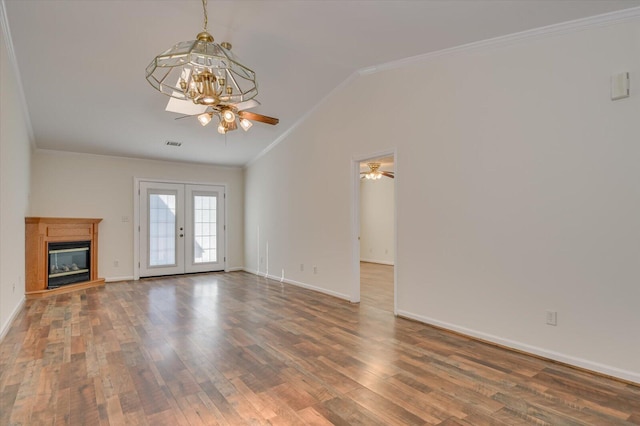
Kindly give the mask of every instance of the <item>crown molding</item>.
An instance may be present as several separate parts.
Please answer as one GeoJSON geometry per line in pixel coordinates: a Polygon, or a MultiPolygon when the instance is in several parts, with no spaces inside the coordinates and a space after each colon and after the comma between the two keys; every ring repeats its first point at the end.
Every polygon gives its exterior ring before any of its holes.
{"type": "Polygon", "coordinates": [[[2,30],[4,42],[7,51],[8,61],[13,70],[15,77],[18,90],[18,95],[27,129],[27,134],[32,148],[36,148],[33,128],[26,100],[20,72],[19,70],[12,39],[6,9],[5,0],[0,0],[0,26],[2,30]]]}
{"type": "Polygon", "coordinates": [[[375,73],[409,66],[430,61],[440,57],[454,55],[471,51],[475,52],[496,47],[502,47],[526,41],[575,32],[586,29],[620,23],[640,18],[640,6],[608,13],[551,25],[488,39],[470,43],[429,53],[414,56],[369,67],[361,68],[356,72],[360,75],[367,75],[375,73]]]}
{"type": "Polygon", "coordinates": [[[356,70],[345,80],[337,86],[275,140],[242,167],[246,169],[284,140],[300,125],[334,94],[340,91],[358,77],[394,69],[406,67],[430,61],[440,57],[459,54],[471,51],[476,51],[514,44],[526,41],[575,32],[590,28],[598,27],[625,22],[640,18],[640,6],[608,13],[537,28],[507,35],[470,43],[450,48],[406,58],[356,70]]]}

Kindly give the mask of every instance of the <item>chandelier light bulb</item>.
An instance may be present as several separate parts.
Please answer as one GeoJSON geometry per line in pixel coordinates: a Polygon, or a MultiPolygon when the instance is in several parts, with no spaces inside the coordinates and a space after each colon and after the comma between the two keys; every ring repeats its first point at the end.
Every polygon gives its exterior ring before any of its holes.
{"type": "Polygon", "coordinates": [[[226,133],[226,129],[223,123],[221,121],[217,129],[219,134],[224,134],[226,133]]]}

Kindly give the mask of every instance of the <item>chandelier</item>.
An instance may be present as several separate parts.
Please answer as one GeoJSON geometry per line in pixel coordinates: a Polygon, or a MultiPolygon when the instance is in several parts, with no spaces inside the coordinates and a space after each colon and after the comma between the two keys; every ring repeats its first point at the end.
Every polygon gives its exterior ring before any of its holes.
{"type": "MultiPolygon", "coordinates": [[[[240,63],[236,57],[231,51],[232,45],[226,42],[217,44],[207,30],[208,21],[207,10],[207,0],[202,0],[204,15],[204,22],[203,31],[196,35],[196,39],[178,43],[163,53],[156,56],[146,68],[146,78],[155,89],[168,96],[182,100],[189,100],[199,105],[215,108],[221,105],[231,105],[253,99],[258,93],[257,84],[254,71],[240,63]]],[[[224,123],[230,123],[223,118],[224,123]]]]}

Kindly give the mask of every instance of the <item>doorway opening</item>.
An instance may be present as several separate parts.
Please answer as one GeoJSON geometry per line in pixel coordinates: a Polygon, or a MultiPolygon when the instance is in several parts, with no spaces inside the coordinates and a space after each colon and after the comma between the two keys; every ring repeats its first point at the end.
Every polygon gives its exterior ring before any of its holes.
{"type": "Polygon", "coordinates": [[[395,150],[360,157],[353,160],[354,182],[353,189],[354,235],[353,258],[354,281],[351,301],[396,314],[396,194],[396,181],[395,176],[397,169],[395,150]]]}

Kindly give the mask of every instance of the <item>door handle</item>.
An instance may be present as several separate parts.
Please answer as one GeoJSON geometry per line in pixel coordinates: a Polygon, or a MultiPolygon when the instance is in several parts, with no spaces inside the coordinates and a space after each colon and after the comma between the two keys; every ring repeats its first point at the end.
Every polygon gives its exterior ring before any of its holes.
{"type": "Polygon", "coordinates": [[[183,234],[178,235],[181,237],[183,237],[183,234]]]}

